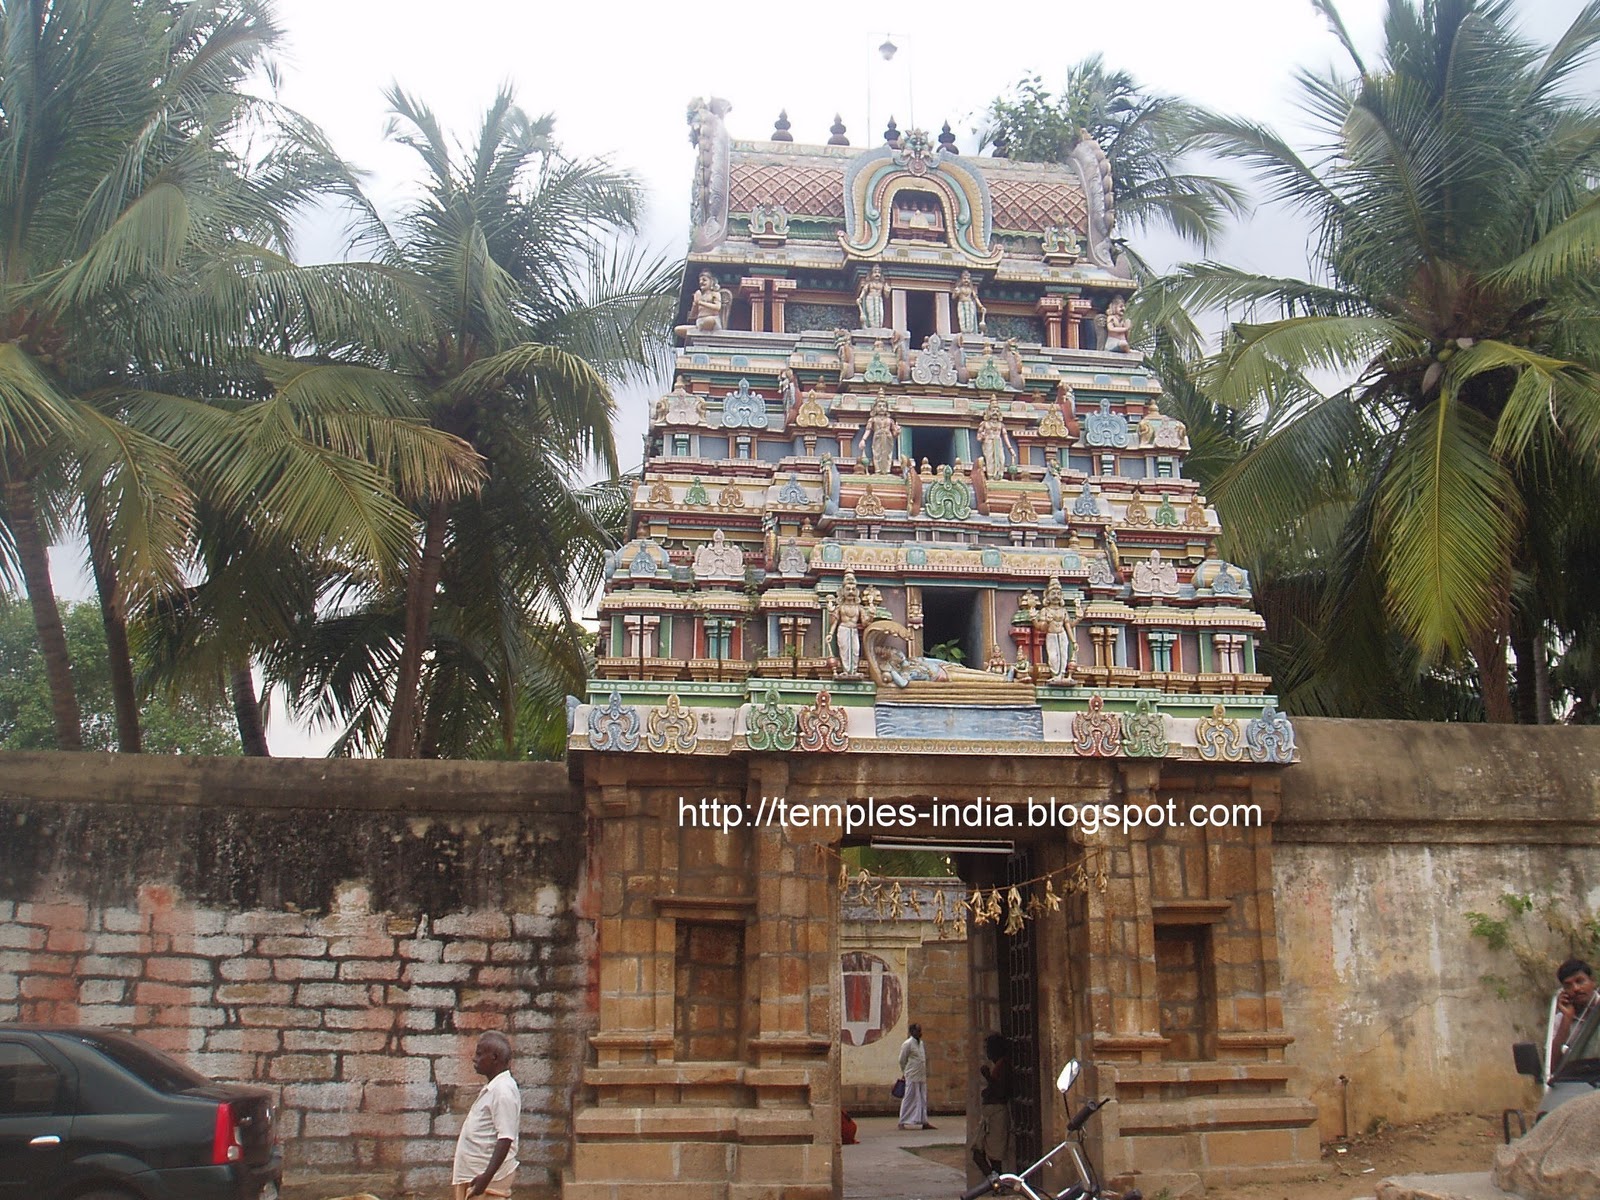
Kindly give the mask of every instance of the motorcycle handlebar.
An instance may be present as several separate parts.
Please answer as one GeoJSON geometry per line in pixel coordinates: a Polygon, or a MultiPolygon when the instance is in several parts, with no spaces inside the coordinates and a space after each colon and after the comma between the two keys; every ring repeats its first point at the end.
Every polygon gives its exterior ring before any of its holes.
{"type": "Polygon", "coordinates": [[[1110,1102],[1110,1097],[1099,1100],[1092,1100],[1086,1103],[1068,1123],[1067,1132],[1074,1133],[1079,1132],[1098,1109],[1110,1102]]]}

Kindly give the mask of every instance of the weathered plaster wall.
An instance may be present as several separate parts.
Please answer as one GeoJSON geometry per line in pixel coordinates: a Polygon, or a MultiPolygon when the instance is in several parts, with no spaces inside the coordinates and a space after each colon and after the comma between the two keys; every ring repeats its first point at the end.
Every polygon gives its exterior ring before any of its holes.
{"type": "Polygon", "coordinates": [[[584,824],[562,766],[141,758],[88,755],[0,755],[0,1019],[101,1024],[129,1029],[216,1077],[267,1085],[278,1097],[288,1188],[316,1174],[319,1195],[366,1189],[381,1193],[445,1191],[458,1123],[480,1084],[468,1061],[476,1032],[495,1027],[513,1036],[524,1103],[522,1191],[552,1196],[570,1141],[571,1101],[593,1023],[584,824]]]}
{"type": "Polygon", "coordinates": [[[1414,723],[1306,720],[1297,722],[1303,762],[1283,775],[1283,816],[1274,831],[1276,892],[1286,1027],[1296,1035],[1288,1059],[1304,1068],[1325,1139],[1365,1129],[1377,1118],[1398,1122],[1449,1111],[1529,1107],[1537,1092],[1513,1071],[1509,1043],[1543,1029],[1543,1002],[1531,997],[1503,1001],[1484,975],[1515,976],[1514,963],[1468,934],[1467,911],[1498,912],[1503,893],[1549,893],[1593,908],[1600,903],[1600,730],[1427,725],[1414,723]]]}

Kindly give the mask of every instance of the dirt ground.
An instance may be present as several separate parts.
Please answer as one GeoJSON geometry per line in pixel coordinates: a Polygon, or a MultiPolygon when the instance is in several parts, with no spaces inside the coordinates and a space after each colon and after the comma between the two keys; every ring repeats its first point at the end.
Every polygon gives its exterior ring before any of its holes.
{"type": "MultiPolygon", "coordinates": [[[[1386,1127],[1374,1134],[1324,1146],[1321,1165],[1304,1180],[1238,1186],[1227,1190],[1228,1200],[1345,1200],[1374,1194],[1378,1181],[1393,1175],[1487,1171],[1491,1165],[1493,1149],[1501,1140],[1499,1115],[1478,1115],[1462,1113],[1441,1116],[1419,1124],[1386,1127]]],[[[961,1170],[965,1167],[965,1150],[959,1146],[935,1145],[916,1151],[961,1170]]]]}

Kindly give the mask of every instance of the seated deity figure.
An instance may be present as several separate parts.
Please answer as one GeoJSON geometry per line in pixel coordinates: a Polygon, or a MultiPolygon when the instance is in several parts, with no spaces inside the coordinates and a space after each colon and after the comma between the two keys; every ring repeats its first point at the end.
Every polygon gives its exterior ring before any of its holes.
{"type": "Polygon", "coordinates": [[[980,334],[983,330],[986,310],[979,297],[969,270],[963,270],[956,285],[950,293],[956,309],[958,332],[965,334],[980,334]]]}
{"type": "Polygon", "coordinates": [[[701,271],[698,278],[698,287],[692,298],[689,313],[689,324],[677,326],[675,331],[680,338],[694,332],[716,332],[724,329],[727,303],[731,296],[726,289],[720,288],[715,275],[708,271],[701,271]]]}
{"type": "Polygon", "coordinates": [[[1127,353],[1132,349],[1130,341],[1131,323],[1126,315],[1126,300],[1121,296],[1117,296],[1110,303],[1106,311],[1106,332],[1107,338],[1104,350],[1127,353]]]}
{"type": "Polygon", "coordinates": [[[885,328],[885,303],[888,289],[880,266],[874,265],[863,280],[858,291],[857,303],[862,327],[872,329],[885,328]]]}
{"type": "Polygon", "coordinates": [[[1044,647],[1051,674],[1051,682],[1069,682],[1074,654],[1073,634],[1077,613],[1075,604],[1069,606],[1065,600],[1060,578],[1052,578],[1046,588],[1043,604],[1033,613],[1032,624],[1034,629],[1044,634],[1044,647]]]}
{"type": "Polygon", "coordinates": [[[834,623],[834,634],[839,660],[839,677],[848,679],[859,678],[858,668],[861,631],[867,623],[868,615],[860,599],[856,577],[848,571],[844,576],[838,598],[831,606],[834,623]]]}

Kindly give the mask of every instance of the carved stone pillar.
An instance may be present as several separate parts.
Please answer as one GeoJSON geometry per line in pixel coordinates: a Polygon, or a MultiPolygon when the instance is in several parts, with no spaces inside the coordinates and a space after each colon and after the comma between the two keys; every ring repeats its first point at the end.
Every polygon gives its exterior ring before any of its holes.
{"type": "Polygon", "coordinates": [[[1080,321],[1094,313],[1093,305],[1084,298],[1075,296],[1068,299],[1067,308],[1066,347],[1074,349],[1081,349],[1080,321]]]}
{"type": "Polygon", "coordinates": [[[761,277],[747,277],[741,279],[739,285],[739,294],[749,302],[751,315],[751,332],[763,332],[766,328],[766,296],[769,280],[761,277]]]}
{"type": "Polygon", "coordinates": [[[1036,311],[1044,319],[1046,334],[1046,346],[1058,348],[1062,346],[1062,320],[1066,305],[1065,299],[1058,295],[1046,295],[1039,300],[1036,306],[1036,311]]]}
{"type": "Polygon", "coordinates": [[[786,295],[797,287],[797,280],[785,278],[773,278],[769,281],[771,310],[770,317],[770,330],[777,333],[786,333],[785,314],[786,295]]]}

